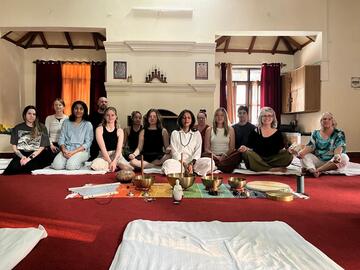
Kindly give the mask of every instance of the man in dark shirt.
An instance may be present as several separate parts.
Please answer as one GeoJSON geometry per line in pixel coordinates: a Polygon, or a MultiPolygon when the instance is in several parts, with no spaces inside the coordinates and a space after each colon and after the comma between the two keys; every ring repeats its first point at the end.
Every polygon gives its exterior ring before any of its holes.
{"type": "Polygon", "coordinates": [[[233,126],[235,133],[235,145],[236,149],[239,149],[241,145],[247,145],[248,141],[249,135],[256,127],[252,124],[249,122],[248,107],[243,105],[238,108],[238,112],[239,122],[234,125],[233,126]]]}
{"type": "Polygon", "coordinates": [[[92,125],[93,125],[94,135],[94,139],[91,146],[90,151],[90,156],[89,161],[91,161],[97,157],[99,153],[99,147],[96,140],[95,133],[96,128],[100,125],[103,119],[104,113],[108,106],[108,101],[106,97],[100,97],[97,103],[98,109],[90,114],[89,119],[92,125]]]}

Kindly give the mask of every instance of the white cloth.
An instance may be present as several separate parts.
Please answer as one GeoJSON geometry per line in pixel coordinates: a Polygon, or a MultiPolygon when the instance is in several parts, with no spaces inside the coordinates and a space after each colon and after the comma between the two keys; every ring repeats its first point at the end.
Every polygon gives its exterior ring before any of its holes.
{"type": "Polygon", "coordinates": [[[64,120],[68,118],[68,116],[64,115],[65,116],[61,119],[59,120],[55,117],[55,113],[54,115],[50,115],[46,117],[45,124],[46,127],[48,131],[49,137],[51,143],[56,142],[58,142],[62,125],[64,121],[64,120]]]}
{"type": "Polygon", "coordinates": [[[186,133],[182,130],[178,131],[174,130],[171,135],[171,143],[170,141],[171,149],[172,159],[181,160],[181,153],[183,153],[183,158],[184,162],[188,163],[195,159],[196,160],[200,158],[201,156],[202,139],[199,131],[190,131],[186,133]]]}
{"type": "MultiPolygon", "coordinates": [[[[91,168],[96,171],[100,171],[105,170],[106,172],[109,168],[109,163],[104,159],[102,154],[100,150],[99,156],[95,159],[93,161],[91,165],[91,168]]],[[[122,156],[124,155],[121,154],[117,161],[117,166],[119,166],[122,164],[127,164],[128,166],[129,162],[122,156]]],[[[109,156],[111,160],[113,160],[115,156],[116,152],[117,151],[108,151],[109,156]]]]}
{"type": "Polygon", "coordinates": [[[343,269],[318,249],[304,239],[286,223],[277,221],[269,222],[221,222],[217,221],[207,222],[170,222],[135,220],[128,224],[124,233],[122,242],[117,251],[109,270],[143,270],[188,269],[211,270],[225,269],[229,270],[242,269],[246,270],[261,269],[343,269]]]}
{"type": "Polygon", "coordinates": [[[210,146],[212,153],[214,153],[216,155],[220,155],[228,152],[229,148],[230,137],[230,133],[227,134],[227,136],[225,136],[225,129],[223,128],[217,128],[217,134],[215,134],[213,128],[211,128],[210,146]]]}
{"type": "Polygon", "coordinates": [[[61,170],[56,170],[51,168],[51,166],[46,167],[42,169],[34,170],[31,173],[34,175],[84,175],[89,174],[93,175],[102,174],[106,174],[107,172],[107,170],[95,171],[90,168],[91,162],[85,162],[85,165],[79,169],[77,170],[65,170],[67,169],[61,170]]]}
{"type": "MultiPolygon", "coordinates": [[[[311,153],[309,153],[305,155],[303,159],[300,160],[301,162],[302,167],[308,170],[309,169],[315,169],[323,165],[328,162],[320,160],[318,157],[311,153]]],[[[342,169],[346,167],[349,163],[349,158],[347,154],[342,153],[341,156],[341,162],[339,163],[333,163],[339,168],[337,169],[342,169]]],[[[330,160],[334,162],[334,158],[330,160]]]]}
{"type": "Polygon", "coordinates": [[[38,228],[6,228],[0,229],[0,270],[4,270],[13,269],[21,260],[27,256],[40,240],[47,237],[47,233],[45,229],[41,224],[38,228]]]}

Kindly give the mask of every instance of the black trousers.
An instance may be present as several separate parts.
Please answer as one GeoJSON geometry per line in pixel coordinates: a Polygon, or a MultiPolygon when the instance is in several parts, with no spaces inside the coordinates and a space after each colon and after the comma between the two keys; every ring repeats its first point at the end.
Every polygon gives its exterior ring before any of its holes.
{"type": "MultiPolygon", "coordinates": [[[[31,160],[26,164],[22,166],[20,163],[20,157],[16,156],[14,157],[6,169],[4,170],[3,175],[9,175],[24,174],[31,173],[32,170],[41,169],[45,167],[50,165],[51,161],[51,157],[50,159],[49,154],[45,148],[40,154],[31,160]]],[[[34,152],[30,152],[20,151],[23,155],[27,157],[31,155],[34,152]]]]}

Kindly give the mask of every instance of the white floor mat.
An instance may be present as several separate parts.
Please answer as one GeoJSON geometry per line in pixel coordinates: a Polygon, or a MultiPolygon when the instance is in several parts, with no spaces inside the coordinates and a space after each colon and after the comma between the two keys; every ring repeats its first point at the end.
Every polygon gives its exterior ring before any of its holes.
{"type": "Polygon", "coordinates": [[[42,169],[40,169],[32,171],[32,174],[35,175],[60,175],[58,174],[65,175],[84,175],[89,174],[94,175],[105,174],[108,172],[106,171],[95,171],[90,168],[91,162],[86,162],[85,165],[78,170],[55,170],[53,169],[49,166],[42,169]]]}
{"type": "Polygon", "coordinates": [[[118,249],[109,270],[158,270],[177,269],[181,270],[196,269],[212,270],[225,269],[229,270],[236,269],[327,269],[343,269],[318,249],[301,237],[298,233],[285,223],[277,221],[271,222],[170,222],[135,220],[127,225],[122,242],[118,249]]]}
{"type": "Polygon", "coordinates": [[[38,228],[6,228],[0,229],[0,270],[9,270],[14,268],[21,260],[27,256],[40,240],[47,237],[47,233],[45,229],[41,224],[38,228]]]}

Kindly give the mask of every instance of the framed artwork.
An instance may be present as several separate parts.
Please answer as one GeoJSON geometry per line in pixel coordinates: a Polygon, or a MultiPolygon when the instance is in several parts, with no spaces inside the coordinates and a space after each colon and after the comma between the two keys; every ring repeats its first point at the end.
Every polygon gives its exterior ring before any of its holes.
{"type": "Polygon", "coordinates": [[[351,77],[351,87],[354,88],[360,88],[360,77],[351,77]]]}
{"type": "Polygon", "coordinates": [[[208,62],[195,62],[195,79],[198,80],[207,80],[208,78],[208,62]]]}
{"type": "Polygon", "coordinates": [[[127,79],[127,62],[121,61],[114,61],[113,68],[113,78],[116,79],[127,79]]]}

